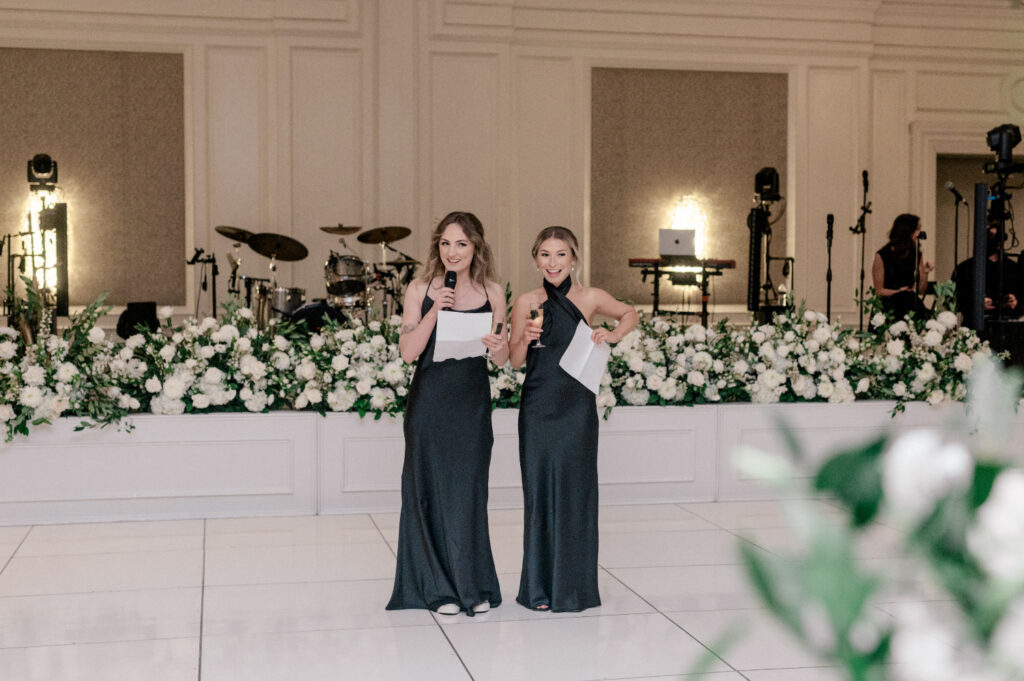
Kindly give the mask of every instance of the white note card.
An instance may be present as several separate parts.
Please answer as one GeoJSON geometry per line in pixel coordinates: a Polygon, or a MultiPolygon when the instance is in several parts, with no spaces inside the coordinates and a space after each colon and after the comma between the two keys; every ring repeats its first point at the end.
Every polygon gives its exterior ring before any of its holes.
{"type": "Polygon", "coordinates": [[[559,361],[560,367],[595,394],[599,393],[601,380],[605,372],[611,351],[610,346],[605,343],[595,344],[591,339],[592,330],[582,319],[577,327],[572,340],[559,361]]]}
{"type": "Polygon", "coordinates": [[[492,322],[492,312],[468,313],[443,310],[438,312],[433,360],[437,362],[452,359],[462,359],[484,355],[487,349],[481,340],[483,336],[490,334],[492,322]]]}

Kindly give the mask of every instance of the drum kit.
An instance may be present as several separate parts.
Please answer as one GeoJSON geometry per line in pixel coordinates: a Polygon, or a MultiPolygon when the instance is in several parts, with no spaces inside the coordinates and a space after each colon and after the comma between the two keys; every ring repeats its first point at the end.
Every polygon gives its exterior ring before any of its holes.
{"type": "Polygon", "coordinates": [[[308,257],[308,249],[298,241],[290,237],[273,233],[255,233],[228,225],[216,226],[215,231],[233,241],[233,252],[228,254],[231,270],[228,292],[236,298],[241,295],[240,281],[244,289],[245,303],[255,313],[258,326],[264,328],[278,320],[306,321],[310,329],[318,330],[328,318],[343,322],[347,318],[359,317],[365,321],[401,313],[404,290],[411,280],[419,262],[390,245],[410,235],[411,229],[398,226],[381,227],[360,232],[361,227],[339,224],[319,227],[321,231],[337,236],[346,254],[332,250],[324,265],[326,297],[307,303],[304,289],[278,286],[276,275],[278,261],[293,262],[308,257]],[[238,276],[238,270],[242,260],[240,250],[243,243],[269,260],[269,278],[238,276]],[[380,245],[382,260],[378,263],[368,263],[349,249],[344,237],[358,233],[357,240],[362,243],[380,245]],[[388,261],[388,251],[392,251],[400,257],[388,261]]]}

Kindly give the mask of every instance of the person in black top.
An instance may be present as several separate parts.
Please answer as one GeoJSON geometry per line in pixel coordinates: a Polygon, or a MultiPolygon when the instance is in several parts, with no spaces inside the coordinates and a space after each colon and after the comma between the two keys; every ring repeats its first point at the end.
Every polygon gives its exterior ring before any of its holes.
{"type": "Polygon", "coordinates": [[[919,319],[930,315],[921,298],[926,293],[928,284],[927,275],[933,268],[932,263],[925,261],[919,251],[918,239],[921,234],[920,217],[905,212],[897,216],[890,231],[888,243],[876,252],[872,268],[873,285],[877,294],[881,297],[884,309],[892,314],[895,319],[902,319],[912,312],[919,319]]]}
{"type": "MultiPolygon", "coordinates": [[[[1006,255],[998,235],[998,225],[989,223],[986,245],[984,313],[986,318],[1000,317],[1007,320],[1018,319],[1024,312],[1024,285],[1019,264],[1006,255]]],[[[973,293],[974,269],[974,256],[956,265],[952,278],[956,284],[957,310],[962,313],[962,321],[965,326],[972,326],[974,304],[973,293]]]]}
{"type": "Polygon", "coordinates": [[[403,360],[418,364],[409,389],[404,425],[405,455],[401,481],[401,507],[395,581],[388,609],[431,609],[443,615],[484,613],[502,602],[490,544],[487,511],[489,470],[493,440],[488,360],[500,366],[507,361],[509,350],[506,334],[500,331],[481,337],[490,355],[433,361],[439,309],[460,313],[492,313],[495,322],[505,322],[504,292],[494,278],[491,249],[485,241],[482,223],[471,212],[450,212],[434,230],[424,276],[411,283],[406,294],[399,344],[403,360]],[[453,287],[446,275],[457,274],[453,287]]]}

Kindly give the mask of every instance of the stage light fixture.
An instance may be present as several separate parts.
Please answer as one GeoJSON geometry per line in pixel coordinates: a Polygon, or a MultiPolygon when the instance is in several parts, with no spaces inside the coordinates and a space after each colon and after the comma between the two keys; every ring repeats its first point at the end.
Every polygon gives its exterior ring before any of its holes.
{"type": "Polygon", "coordinates": [[[33,191],[46,190],[53,188],[56,184],[58,180],[58,166],[56,161],[51,158],[48,154],[37,154],[27,163],[27,179],[33,191]]]}
{"type": "Polygon", "coordinates": [[[782,198],[779,192],[779,175],[775,168],[771,167],[764,167],[755,175],[755,192],[760,202],[773,202],[778,201],[782,198]]]}
{"type": "Polygon", "coordinates": [[[996,162],[986,164],[982,169],[987,173],[1009,174],[1024,171],[1024,163],[1014,163],[1012,153],[1013,149],[1021,142],[1021,133],[1019,127],[1013,124],[1003,124],[989,131],[986,136],[988,146],[996,155],[996,162]]]}

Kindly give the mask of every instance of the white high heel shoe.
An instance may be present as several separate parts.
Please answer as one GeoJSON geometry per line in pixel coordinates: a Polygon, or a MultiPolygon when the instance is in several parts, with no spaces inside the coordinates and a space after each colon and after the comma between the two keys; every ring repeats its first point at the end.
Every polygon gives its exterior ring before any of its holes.
{"type": "Polygon", "coordinates": [[[461,609],[458,604],[452,603],[447,603],[438,607],[435,611],[439,614],[448,616],[457,615],[460,613],[461,609]]]}
{"type": "Polygon", "coordinates": [[[485,613],[489,611],[491,607],[489,601],[484,601],[477,604],[472,607],[473,612],[477,614],[485,613]]]}

